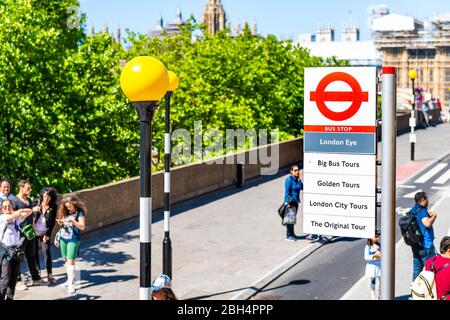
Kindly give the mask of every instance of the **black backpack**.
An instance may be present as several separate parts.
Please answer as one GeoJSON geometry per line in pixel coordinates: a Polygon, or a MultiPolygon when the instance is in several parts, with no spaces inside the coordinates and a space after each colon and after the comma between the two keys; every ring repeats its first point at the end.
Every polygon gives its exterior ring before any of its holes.
{"type": "Polygon", "coordinates": [[[422,246],[423,236],[420,229],[418,220],[417,219],[417,215],[421,209],[419,206],[415,213],[409,211],[407,215],[400,218],[399,220],[399,224],[402,235],[406,244],[410,246],[422,246]]]}

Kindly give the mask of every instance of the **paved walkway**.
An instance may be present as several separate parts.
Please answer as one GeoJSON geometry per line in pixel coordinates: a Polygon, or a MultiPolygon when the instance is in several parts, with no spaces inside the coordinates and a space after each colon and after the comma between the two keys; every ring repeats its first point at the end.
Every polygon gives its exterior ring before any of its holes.
{"type": "MultiPolygon", "coordinates": [[[[249,182],[244,189],[231,188],[221,192],[185,203],[174,208],[175,215],[171,220],[171,230],[173,246],[174,290],[180,299],[227,299],[244,297],[243,293],[261,280],[272,277],[291,264],[301,259],[322,244],[318,243],[313,245],[304,240],[289,244],[284,240],[285,228],[280,225],[280,220],[276,211],[282,200],[286,169],[277,176],[265,178],[249,182]]],[[[25,291],[19,291],[16,295],[16,299],[117,299],[121,300],[138,299],[139,241],[138,221],[134,220],[130,224],[120,227],[106,234],[82,241],[81,255],[77,263],[81,270],[80,288],[75,295],[68,296],[65,289],[58,287],[32,287],[25,291]]],[[[417,157],[418,163],[424,166],[432,159],[444,152],[450,140],[450,126],[446,124],[418,132],[417,157]]],[[[152,262],[152,279],[162,271],[162,256],[163,222],[160,214],[153,225],[152,262]]],[[[408,164],[409,151],[408,134],[398,138],[398,169],[417,164],[408,164]]],[[[55,251],[55,273],[59,284],[66,280],[59,253],[55,251]]],[[[296,230],[301,230],[301,226],[296,225],[296,230]]]]}
{"type": "MultiPolygon", "coordinates": [[[[284,184],[284,174],[277,177],[250,182],[243,191],[234,188],[202,199],[185,204],[174,211],[178,214],[171,219],[171,230],[173,246],[174,289],[180,299],[228,299],[235,295],[307,246],[308,242],[285,243],[285,231],[276,212],[281,201],[284,184]]],[[[138,282],[139,240],[138,226],[137,221],[111,233],[82,242],[80,262],[78,264],[81,268],[81,288],[73,298],[102,299],[138,299],[138,282]]],[[[153,226],[152,253],[152,278],[162,271],[163,222],[160,218],[153,226]]],[[[17,294],[18,299],[55,299],[66,298],[65,290],[61,288],[36,287],[17,294]]],[[[62,283],[64,279],[61,260],[56,260],[56,275],[62,283]]],[[[57,252],[54,257],[61,257],[57,252]]]]}

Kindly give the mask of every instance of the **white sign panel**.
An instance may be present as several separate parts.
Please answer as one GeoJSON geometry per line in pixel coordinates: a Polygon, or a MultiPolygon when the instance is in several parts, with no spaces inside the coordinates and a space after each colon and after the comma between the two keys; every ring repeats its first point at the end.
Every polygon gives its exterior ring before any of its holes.
{"type": "Polygon", "coordinates": [[[368,217],[373,218],[373,214],[376,209],[376,203],[374,197],[363,197],[349,196],[335,195],[309,194],[303,204],[303,212],[307,214],[327,215],[361,217],[368,217]]]}
{"type": "Polygon", "coordinates": [[[368,129],[376,127],[376,108],[373,107],[377,105],[377,69],[374,67],[346,67],[342,68],[305,68],[305,88],[304,123],[305,127],[310,126],[317,126],[324,127],[329,126],[329,131],[324,130],[323,132],[341,132],[350,133],[355,132],[352,127],[362,128],[368,129]]]}
{"type": "Polygon", "coordinates": [[[304,173],[304,194],[312,194],[339,195],[369,196],[374,196],[376,191],[376,181],[375,176],[341,175],[322,174],[304,173]]]}
{"type": "Polygon", "coordinates": [[[349,216],[331,216],[325,215],[305,214],[304,212],[303,227],[303,232],[307,233],[338,236],[346,237],[365,238],[372,238],[375,234],[375,218],[347,217],[349,216]]]}
{"type": "Polygon", "coordinates": [[[344,175],[359,175],[376,176],[376,155],[359,155],[337,154],[311,153],[304,153],[304,172],[311,173],[336,174],[337,173],[344,175]]]}

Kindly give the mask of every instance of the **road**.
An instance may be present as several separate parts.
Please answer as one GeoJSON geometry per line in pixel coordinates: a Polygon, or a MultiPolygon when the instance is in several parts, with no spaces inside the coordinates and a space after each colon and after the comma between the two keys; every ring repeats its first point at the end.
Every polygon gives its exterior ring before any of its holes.
{"type": "MultiPolygon", "coordinates": [[[[364,275],[365,263],[363,256],[364,247],[366,243],[365,239],[340,238],[333,239],[289,270],[260,291],[253,299],[258,300],[338,300],[364,275]]],[[[446,192],[450,191],[450,156],[423,171],[397,187],[397,211],[396,220],[414,204],[414,195],[420,191],[424,191],[428,194],[430,201],[430,208],[446,192]]],[[[396,223],[396,241],[400,240],[401,234],[396,223]]]]}

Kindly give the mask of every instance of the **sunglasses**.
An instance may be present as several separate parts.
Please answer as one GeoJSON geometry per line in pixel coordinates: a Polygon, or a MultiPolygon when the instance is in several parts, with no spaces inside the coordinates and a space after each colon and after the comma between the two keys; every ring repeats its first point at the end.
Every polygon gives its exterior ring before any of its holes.
{"type": "Polygon", "coordinates": [[[300,170],[297,169],[295,170],[292,171],[294,172],[298,172],[300,170]]]}

